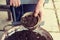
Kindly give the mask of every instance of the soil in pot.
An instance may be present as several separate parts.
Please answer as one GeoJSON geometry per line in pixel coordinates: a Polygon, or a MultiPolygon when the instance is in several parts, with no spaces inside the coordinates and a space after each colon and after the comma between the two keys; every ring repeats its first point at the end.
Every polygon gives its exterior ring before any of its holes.
{"type": "Polygon", "coordinates": [[[29,15],[21,18],[21,22],[24,27],[32,27],[36,25],[38,21],[38,17],[34,17],[33,15],[29,15]]]}
{"type": "Polygon", "coordinates": [[[33,32],[29,30],[22,30],[24,31],[20,31],[16,32],[10,36],[4,39],[7,40],[46,40],[46,38],[45,37],[40,35],[39,33],[33,32]]]}

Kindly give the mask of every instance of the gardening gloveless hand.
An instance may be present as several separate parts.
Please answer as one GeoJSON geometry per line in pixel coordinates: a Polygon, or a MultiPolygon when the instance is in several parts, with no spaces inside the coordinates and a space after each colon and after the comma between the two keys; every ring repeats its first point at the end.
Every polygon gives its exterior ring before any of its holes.
{"type": "Polygon", "coordinates": [[[35,9],[34,16],[37,17],[37,16],[42,14],[43,12],[43,5],[45,0],[38,0],[38,2],[35,9]]]}
{"type": "Polygon", "coordinates": [[[20,6],[21,3],[20,0],[10,0],[10,6],[12,6],[16,7],[20,6]]]}

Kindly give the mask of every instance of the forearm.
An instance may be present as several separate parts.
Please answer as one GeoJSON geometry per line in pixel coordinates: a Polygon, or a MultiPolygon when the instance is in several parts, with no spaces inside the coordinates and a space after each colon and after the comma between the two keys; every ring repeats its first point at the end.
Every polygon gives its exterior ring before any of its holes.
{"type": "Polygon", "coordinates": [[[43,6],[43,4],[45,0],[38,0],[38,1],[37,5],[42,6],[43,6]]]}
{"type": "Polygon", "coordinates": [[[43,13],[43,5],[45,0],[38,0],[38,2],[35,9],[35,17],[39,15],[37,14],[42,15],[39,13],[43,13]]]}
{"type": "Polygon", "coordinates": [[[44,0],[38,0],[36,7],[35,11],[36,10],[38,10],[39,8],[39,10],[43,8],[44,0]]]}

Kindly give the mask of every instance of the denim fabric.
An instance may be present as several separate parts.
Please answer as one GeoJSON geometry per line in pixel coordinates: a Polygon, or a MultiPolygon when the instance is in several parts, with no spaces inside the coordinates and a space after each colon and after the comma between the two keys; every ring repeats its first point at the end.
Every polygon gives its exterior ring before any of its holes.
{"type": "MultiPolygon", "coordinates": [[[[20,7],[15,7],[15,12],[16,22],[19,22],[21,18],[22,15],[27,12],[33,12],[36,6],[36,4],[24,4],[22,5],[18,6],[20,7]]],[[[10,9],[12,13],[13,23],[14,21],[14,16],[13,11],[13,7],[11,5],[10,9]]]]}

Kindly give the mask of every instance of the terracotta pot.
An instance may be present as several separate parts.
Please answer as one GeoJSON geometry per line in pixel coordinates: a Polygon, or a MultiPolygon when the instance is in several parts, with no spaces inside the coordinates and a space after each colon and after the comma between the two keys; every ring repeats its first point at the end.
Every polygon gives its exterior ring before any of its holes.
{"type": "MultiPolygon", "coordinates": [[[[37,24],[33,27],[26,27],[29,29],[33,29],[39,26],[41,22],[41,18],[42,17],[38,16],[38,20],[37,24]]],[[[29,16],[27,15],[32,15],[34,13],[32,12],[28,12],[26,13],[21,17],[29,16]]]]}
{"type": "MultiPolygon", "coordinates": [[[[14,27],[10,29],[4,33],[1,40],[3,40],[7,37],[11,36],[13,34],[17,31],[21,31],[25,29],[20,28],[20,26],[17,27],[14,27]]],[[[40,34],[44,36],[47,40],[53,40],[52,36],[45,30],[42,28],[39,29],[40,34]]],[[[25,30],[27,30],[26,28],[25,30]]],[[[35,32],[35,31],[34,30],[34,32],[35,32]]]]}

